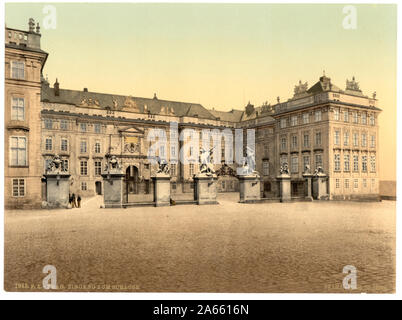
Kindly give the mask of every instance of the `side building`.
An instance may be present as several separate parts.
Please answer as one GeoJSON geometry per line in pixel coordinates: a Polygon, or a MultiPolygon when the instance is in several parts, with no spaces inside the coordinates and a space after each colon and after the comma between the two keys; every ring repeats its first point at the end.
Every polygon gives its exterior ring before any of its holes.
{"type": "Polygon", "coordinates": [[[40,115],[41,81],[42,71],[46,61],[48,54],[41,49],[40,41],[41,37],[39,24],[35,25],[34,21],[30,18],[29,25],[29,32],[5,27],[5,92],[4,111],[5,131],[4,135],[5,149],[5,166],[4,170],[5,178],[5,208],[37,208],[41,206],[41,180],[43,173],[42,168],[37,164],[42,162],[40,146],[41,139],[40,115]]]}

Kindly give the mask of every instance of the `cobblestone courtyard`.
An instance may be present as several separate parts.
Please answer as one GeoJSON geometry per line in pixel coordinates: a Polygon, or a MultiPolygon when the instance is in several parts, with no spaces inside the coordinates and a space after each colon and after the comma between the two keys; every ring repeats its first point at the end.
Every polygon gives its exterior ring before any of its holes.
{"type": "Polygon", "coordinates": [[[42,270],[45,265],[54,265],[57,269],[58,284],[66,291],[104,291],[110,286],[110,291],[177,292],[345,292],[341,283],[345,276],[342,272],[344,265],[354,265],[358,271],[358,289],[354,292],[395,292],[395,202],[369,203],[350,202],[274,203],[246,205],[237,203],[238,194],[219,195],[219,206],[178,206],[162,208],[99,209],[99,197],[84,201],[83,208],[70,210],[12,211],[5,212],[5,289],[9,291],[32,291],[31,286],[41,287],[43,276],[42,270]]]}

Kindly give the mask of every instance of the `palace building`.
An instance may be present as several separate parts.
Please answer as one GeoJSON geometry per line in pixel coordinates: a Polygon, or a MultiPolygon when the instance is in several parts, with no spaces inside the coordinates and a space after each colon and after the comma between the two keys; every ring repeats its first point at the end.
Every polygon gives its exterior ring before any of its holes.
{"type": "MultiPolygon", "coordinates": [[[[198,136],[205,129],[214,130],[255,129],[257,171],[261,174],[261,193],[263,197],[275,199],[278,195],[277,175],[282,164],[287,162],[290,168],[292,196],[296,198],[304,195],[305,182],[302,175],[307,165],[313,170],[321,166],[328,177],[329,199],[377,199],[379,194],[378,131],[378,116],[381,111],[378,107],[375,93],[370,97],[364,95],[354,77],[346,82],[346,89],[341,89],[331,82],[330,78],[324,75],[311,87],[301,82],[294,87],[294,96],[282,103],[278,97],[275,104],[266,104],[256,107],[250,103],[243,110],[219,111],[198,104],[164,100],[157,97],[145,98],[93,92],[86,88],[79,90],[64,89],[58,80],[51,86],[41,74],[48,54],[40,49],[40,31],[31,19],[28,32],[6,28],[5,109],[5,202],[7,208],[40,207],[41,202],[46,200],[46,180],[44,176],[50,160],[57,154],[63,159],[63,166],[71,175],[70,192],[88,197],[103,193],[103,183],[101,174],[106,164],[106,156],[115,155],[121,163],[125,174],[124,198],[127,203],[152,198],[152,176],[157,168],[147,158],[150,143],[147,138],[151,129],[164,129],[170,138],[164,156],[170,162],[171,189],[174,196],[192,195],[194,186],[193,177],[198,171],[197,163],[183,164],[176,160],[182,146],[179,137],[183,129],[193,129],[198,136]],[[177,126],[177,131],[171,131],[171,122],[177,126]]],[[[228,153],[222,142],[220,153],[220,164],[216,165],[219,192],[235,192],[240,188],[236,173],[236,165],[226,160],[228,153]]]]}

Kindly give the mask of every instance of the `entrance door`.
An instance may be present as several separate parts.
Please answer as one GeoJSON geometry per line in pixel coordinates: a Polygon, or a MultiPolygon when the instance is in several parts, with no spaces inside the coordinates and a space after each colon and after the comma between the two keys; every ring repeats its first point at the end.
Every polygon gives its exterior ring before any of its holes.
{"type": "Polygon", "coordinates": [[[126,169],[126,173],[125,180],[126,186],[127,202],[132,202],[128,200],[130,199],[130,195],[135,195],[139,193],[139,175],[138,168],[135,166],[130,166],[126,169]]]}
{"type": "Polygon", "coordinates": [[[96,181],[95,183],[95,187],[96,193],[97,195],[101,195],[102,193],[102,185],[100,181],[96,181]]]}

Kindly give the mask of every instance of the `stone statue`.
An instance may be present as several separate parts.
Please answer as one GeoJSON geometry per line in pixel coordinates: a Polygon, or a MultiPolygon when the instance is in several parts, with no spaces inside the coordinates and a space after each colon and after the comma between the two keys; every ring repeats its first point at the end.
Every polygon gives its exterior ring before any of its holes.
{"type": "Polygon", "coordinates": [[[310,165],[307,164],[305,167],[304,174],[311,174],[311,170],[310,165]]]}
{"type": "Polygon", "coordinates": [[[324,174],[324,171],[322,167],[320,166],[316,168],[314,174],[315,175],[320,175],[324,174]]]}
{"type": "Polygon", "coordinates": [[[170,173],[169,166],[168,162],[164,159],[159,158],[161,157],[157,157],[158,165],[158,169],[157,171],[158,175],[160,173],[166,174],[168,175],[170,173]]]}
{"type": "Polygon", "coordinates": [[[372,98],[375,99],[376,99],[376,94],[377,96],[376,91],[374,91],[372,95],[372,98]]]}
{"type": "Polygon", "coordinates": [[[203,174],[211,175],[215,174],[215,171],[212,163],[213,159],[212,155],[213,153],[213,148],[208,151],[202,148],[200,152],[200,173],[203,174]]]}
{"type": "Polygon", "coordinates": [[[286,162],[282,164],[280,170],[280,174],[284,174],[289,175],[289,171],[288,162],[287,164],[286,162]]]}
{"type": "Polygon", "coordinates": [[[295,86],[294,91],[294,95],[298,95],[306,92],[308,88],[308,83],[306,82],[303,84],[300,79],[299,82],[299,84],[295,86]]]}
{"type": "Polygon", "coordinates": [[[114,155],[112,155],[108,160],[105,169],[105,171],[109,172],[112,171],[120,171],[121,167],[116,156],[114,155]]]}
{"type": "Polygon", "coordinates": [[[66,170],[68,169],[64,168],[62,159],[56,154],[52,159],[47,169],[47,173],[64,173],[68,171],[66,170]]]}
{"type": "Polygon", "coordinates": [[[359,91],[361,91],[359,85],[359,83],[355,81],[355,77],[353,76],[351,81],[350,82],[347,78],[346,83],[346,90],[359,91]]]}
{"type": "Polygon", "coordinates": [[[243,164],[242,171],[243,175],[249,175],[254,174],[258,175],[258,172],[254,169],[256,168],[255,155],[254,150],[249,147],[247,147],[247,155],[245,160],[243,164]]]}

